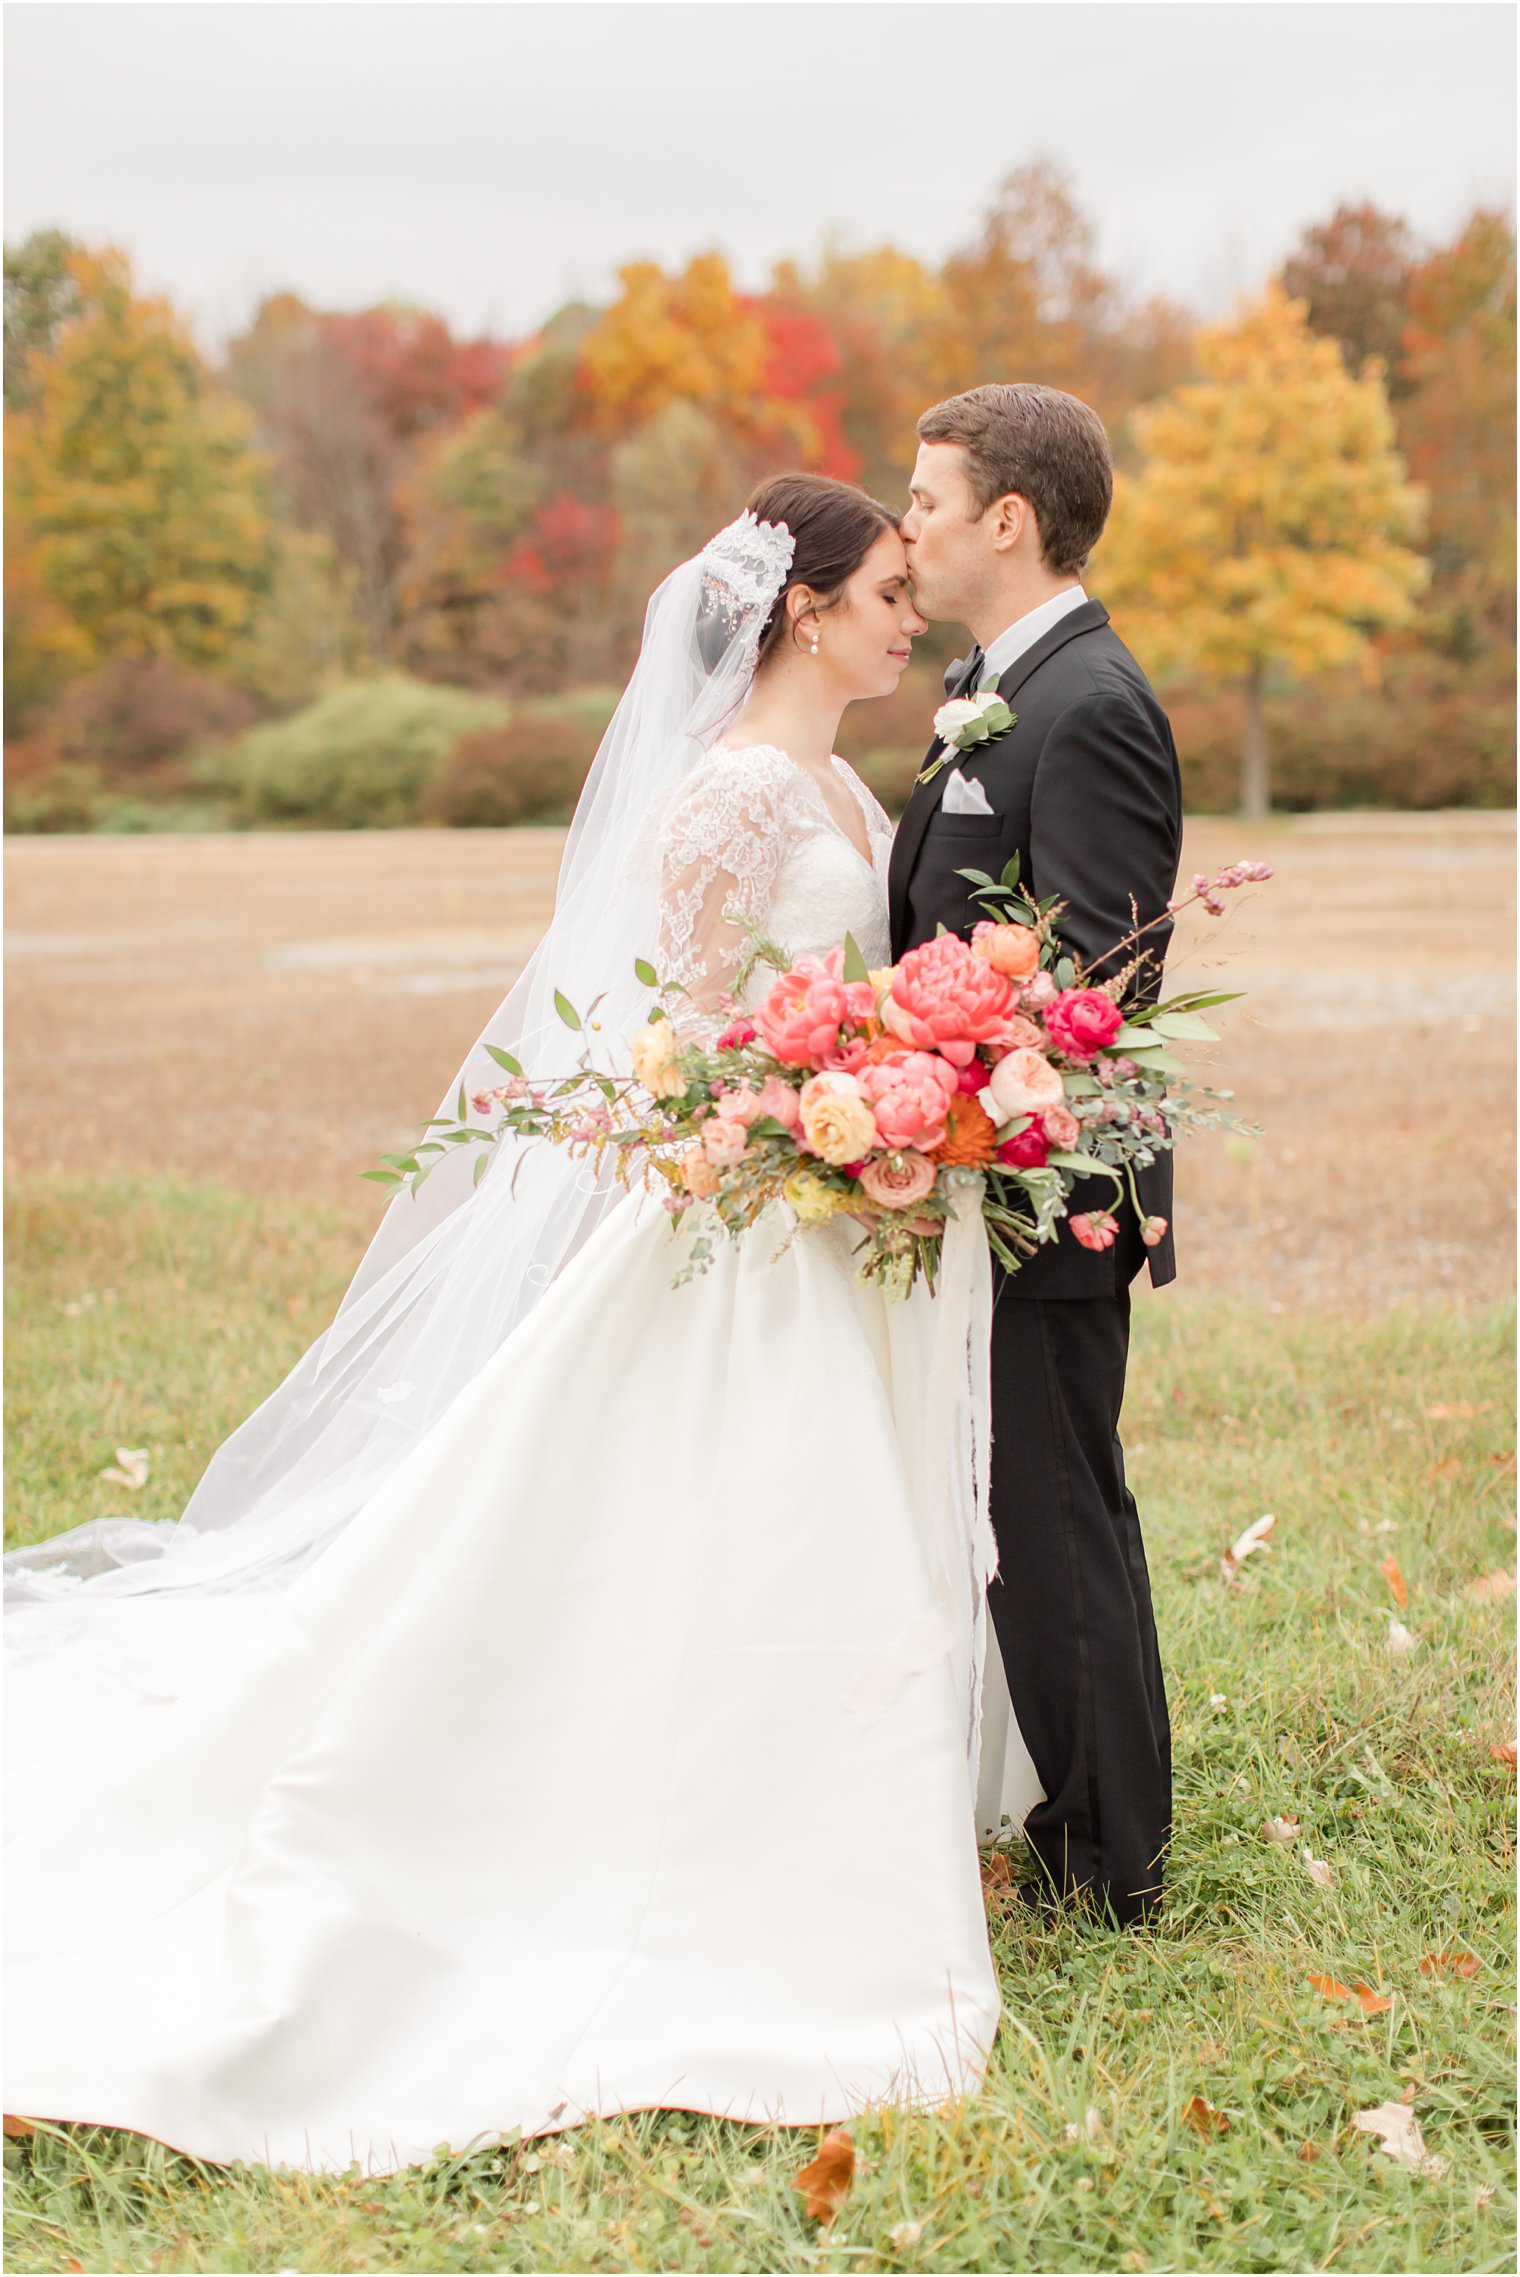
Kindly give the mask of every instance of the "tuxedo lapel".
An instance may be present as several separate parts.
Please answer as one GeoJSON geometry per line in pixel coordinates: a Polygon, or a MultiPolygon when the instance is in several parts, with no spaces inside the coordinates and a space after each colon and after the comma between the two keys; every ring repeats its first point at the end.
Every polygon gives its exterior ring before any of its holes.
{"type": "MultiPolygon", "coordinates": [[[[889,865],[888,886],[890,920],[893,940],[899,937],[909,876],[929,818],[943,796],[952,767],[948,760],[928,784],[916,784],[904,809],[894,837],[889,865]]],[[[983,661],[980,650],[974,647],[953,684],[947,684],[946,702],[961,697],[983,661]]],[[[945,748],[942,739],[935,735],[925,754],[924,767],[945,748]]]]}

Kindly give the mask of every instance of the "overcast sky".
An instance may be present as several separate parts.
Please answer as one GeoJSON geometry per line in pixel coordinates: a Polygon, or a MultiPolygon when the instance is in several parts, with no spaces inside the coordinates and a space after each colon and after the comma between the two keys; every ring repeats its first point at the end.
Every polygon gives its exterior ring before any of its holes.
{"type": "Polygon", "coordinates": [[[1449,235],[1474,203],[1513,203],[1515,10],[1506,0],[885,0],[623,0],[382,0],[13,1],[5,8],[6,239],[49,224],[128,248],[144,285],[173,294],[209,347],[243,324],[263,293],[290,287],[323,307],[354,307],[394,294],[435,307],[458,328],[522,335],[568,296],[604,297],[619,263],[643,255],[671,263],[718,244],[756,286],[776,256],[811,254],[829,231],[852,248],[890,241],[933,260],[968,238],[1002,174],[1042,153],[1069,169],[1107,266],[1138,290],[1163,290],[1210,311],[1258,284],[1308,222],[1364,197],[1406,216],[1428,237],[1449,235]]]}

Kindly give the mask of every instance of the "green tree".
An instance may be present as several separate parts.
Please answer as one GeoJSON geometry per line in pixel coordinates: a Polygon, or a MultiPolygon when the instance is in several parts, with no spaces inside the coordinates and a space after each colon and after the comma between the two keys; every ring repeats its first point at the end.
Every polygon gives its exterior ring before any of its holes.
{"type": "Polygon", "coordinates": [[[86,663],[120,655],[170,654],[191,665],[216,666],[248,629],[269,574],[269,531],[261,464],[250,448],[242,409],[214,388],[180,323],[165,301],[136,297],[123,255],[72,254],[67,267],[79,290],[81,312],[60,322],[51,355],[40,365],[35,406],[14,421],[12,497],[38,584],[70,621],[86,663]]]}
{"type": "Polygon", "coordinates": [[[1358,663],[1371,680],[1377,671],[1373,632],[1408,623],[1429,566],[1412,547],[1423,525],[1424,495],[1407,480],[1378,363],[1348,374],[1337,342],[1311,333],[1304,308],[1276,283],[1235,321],[1202,331],[1195,346],[1199,378],[1135,415],[1144,464],[1137,478],[1120,482],[1094,580],[1147,665],[1194,668],[1210,679],[1238,682],[1245,698],[1240,808],[1247,817],[1263,817],[1271,801],[1262,694],[1273,665],[1306,677],[1336,665],[1358,663]]]}
{"type": "Polygon", "coordinates": [[[35,401],[38,387],[37,366],[50,352],[58,326],[80,311],[80,286],[70,267],[71,258],[83,249],[62,230],[48,229],[32,233],[22,244],[4,250],[4,401],[7,412],[29,408],[35,401]]]}

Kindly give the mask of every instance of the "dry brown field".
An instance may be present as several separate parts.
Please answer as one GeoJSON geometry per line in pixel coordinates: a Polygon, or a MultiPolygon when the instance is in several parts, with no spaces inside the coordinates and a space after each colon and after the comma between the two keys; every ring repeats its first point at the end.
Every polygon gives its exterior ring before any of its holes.
{"type": "MultiPolygon", "coordinates": [[[[11,839],[7,847],[7,1166],[16,1180],[123,1169],[307,1196],[342,1209],[360,1242],[384,1204],[359,1172],[411,1139],[538,936],[551,908],[560,830],[11,839]]],[[[1179,1157],[1177,1289],[1233,1286],[1269,1305],[1361,1313],[1401,1301],[1488,1301],[1512,1288],[1514,1121],[1514,816],[1466,813],[1282,817],[1261,828],[1205,817],[1188,826],[1183,875],[1245,854],[1273,862],[1275,880],[1237,895],[1223,920],[1185,914],[1168,963],[1168,986],[1245,990],[1216,1016],[1222,1043],[1197,1058],[1201,1079],[1234,1089],[1236,1111],[1264,1129],[1258,1141],[1200,1138],[1179,1157]]]]}

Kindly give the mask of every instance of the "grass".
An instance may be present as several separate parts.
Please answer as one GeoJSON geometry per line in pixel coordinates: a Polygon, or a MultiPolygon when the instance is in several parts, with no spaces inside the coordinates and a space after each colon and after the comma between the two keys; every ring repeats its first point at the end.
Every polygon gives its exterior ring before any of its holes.
{"type": "MultiPolygon", "coordinates": [[[[1185,1286],[1138,1302],[1125,1439],[1149,1548],[1175,1730],[1177,1822],[1164,1919],[1148,1936],[1074,1922],[1045,1928],[988,1902],[1006,2012],[985,2091],[968,2105],[856,2121],[856,2179],[831,2231],[807,2221],[791,2185],[817,2134],[738,2127],[689,2113],[640,2114],[378,2180],[214,2169],[112,2130],[50,2127],[8,2146],[8,2266],[16,2270],[1489,2270],[1513,2266],[1512,1774],[1489,1750],[1513,1735],[1512,1598],[1474,1598],[1475,1578],[1513,1565],[1512,1319],[1504,1308],[1285,1315],[1185,1286]],[[1351,2126],[1356,2111],[1409,2096],[1442,2176],[1411,2173],[1351,2126]],[[1225,1585],[1218,1556],[1231,1537],[1264,1511],[1276,1512],[1274,1544],[1225,1585]],[[1260,1828],[1289,1812],[1336,1880],[1326,1889],[1260,1828]],[[1390,1550],[1407,1584],[1412,1651],[1389,1651],[1390,1550]],[[1392,1996],[1384,2014],[1325,1998],[1308,1982],[1317,1973],[1392,1996]],[[1479,1960],[1471,1978],[1422,1975],[1422,1957],[1455,1945],[1479,1960]],[[1197,2096],[1227,2123],[1199,2134],[1186,2115],[1197,2096]]],[[[141,1515],[174,1516],[209,1453],[324,1325],[355,1258],[339,1214],[125,1177],[28,1182],[10,1203],[10,1507],[16,1541],[121,1507],[124,1492],[96,1478],[119,1444],[154,1450],[141,1515]]],[[[863,1830],[891,1871],[891,1829],[863,1830]]]]}

